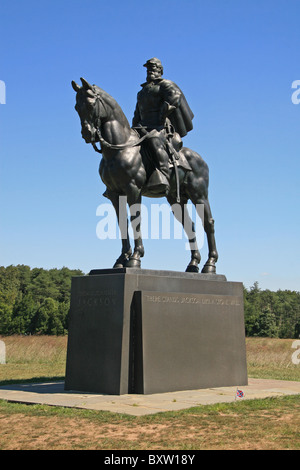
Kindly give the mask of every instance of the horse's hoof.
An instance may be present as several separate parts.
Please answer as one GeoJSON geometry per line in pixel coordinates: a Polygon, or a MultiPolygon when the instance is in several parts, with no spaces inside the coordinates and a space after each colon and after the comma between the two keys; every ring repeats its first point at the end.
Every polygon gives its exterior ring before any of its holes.
{"type": "Polygon", "coordinates": [[[188,265],[186,269],[186,272],[197,273],[199,272],[199,267],[195,265],[188,265]]]}
{"type": "Polygon", "coordinates": [[[114,264],[113,269],[123,268],[125,267],[127,262],[128,262],[129,256],[131,255],[131,251],[130,251],[126,253],[122,253],[117,259],[114,264]]]}
{"type": "Polygon", "coordinates": [[[126,263],[126,265],[125,266],[129,268],[140,268],[141,266],[141,260],[139,259],[134,258],[130,258],[126,263]]]}
{"type": "Polygon", "coordinates": [[[122,256],[118,258],[115,263],[113,267],[113,269],[123,268],[125,266],[128,259],[128,258],[122,256]]]}
{"type": "Polygon", "coordinates": [[[214,274],[216,273],[216,269],[215,265],[207,264],[205,265],[204,266],[201,272],[202,273],[210,274],[214,274]]]}
{"type": "Polygon", "coordinates": [[[113,267],[113,269],[123,268],[125,266],[123,264],[119,263],[115,263],[113,267]]]}

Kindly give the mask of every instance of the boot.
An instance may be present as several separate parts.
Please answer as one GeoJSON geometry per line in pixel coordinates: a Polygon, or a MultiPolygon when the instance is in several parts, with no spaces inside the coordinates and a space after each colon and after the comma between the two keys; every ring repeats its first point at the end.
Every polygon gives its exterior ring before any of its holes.
{"type": "Polygon", "coordinates": [[[169,190],[169,181],[167,177],[162,171],[157,168],[156,168],[149,178],[147,185],[147,189],[156,194],[157,193],[158,194],[167,195],[169,190]]]}

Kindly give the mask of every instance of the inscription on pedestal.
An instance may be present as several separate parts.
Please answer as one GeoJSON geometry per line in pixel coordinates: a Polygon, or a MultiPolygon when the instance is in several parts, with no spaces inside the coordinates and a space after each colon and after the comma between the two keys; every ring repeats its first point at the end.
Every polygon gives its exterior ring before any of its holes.
{"type": "Polygon", "coordinates": [[[228,297],[217,295],[204,295],[198,294],[197,297],[193,296],[187,296],[153,295],[149,295],[145,294],[145,299],[147,302],[160,303],[173,303],[182,304],[215,305],[226,305],[234,307],[235,306],[241,306],[241,298],[234,296],[226,296],[228,297]]]}
{"type": "Polygon", "coordinates": [[[136,345],[134,353],[135,369],[134,383],[135,393],[158,393],[167,390],[171,391],[222,386],[247,383],[245,339],[244,329],[243,298],[235,295],[201,294],[190,294],[140,291],[135,294],[135,305],[136,345]]]}
{"type": "Polygon", "coordinates": [[[93,306],[97,307],[101,306],[108,307],[116,305],[116,294],[117,294],[116,290],[106,290],[108,291],[102,290],[104,291],[97,291],[93,293],[82,291],[79,292],[78,301],[78,307],[87,306],[91,307],[93,306]]]}

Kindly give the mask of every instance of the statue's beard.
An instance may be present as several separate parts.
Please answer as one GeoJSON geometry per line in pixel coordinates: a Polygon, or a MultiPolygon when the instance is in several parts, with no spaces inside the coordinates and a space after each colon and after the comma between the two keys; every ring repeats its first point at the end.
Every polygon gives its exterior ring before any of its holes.
{"type": "Polygon", "coordinates": [[[151,73],[147,73],[147,82],[150,82],[155,80],[161,78],[161,73],[157,72],[149,72],[151,73]]]}

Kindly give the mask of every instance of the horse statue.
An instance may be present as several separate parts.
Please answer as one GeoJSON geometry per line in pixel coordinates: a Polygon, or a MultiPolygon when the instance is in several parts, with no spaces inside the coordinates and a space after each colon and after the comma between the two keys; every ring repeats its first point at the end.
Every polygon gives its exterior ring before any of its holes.
{"type": "MultiPolygon", "coordinates": [[[[147,190],[147,182],[154,169],[141,151],[141,145],[146,136],[141,138],[137,132],[132,128],[118,103],[106,92],[97,86],[89,84],[85,79],[81,78],[82,87],[72,80],[72,86],[76,93],[76,102],[75,109],[79,115],[81,123],[81,134],[86,143],[91,143],[96,151],[102,153],[99,171],[100,176],[106,187],[105,196],[113,203],[120,227],[120,217],[119,196],[126,196],[134,238],[134,250],[132,254],[128,230],[128,220],[126,233],[122,235],[122,252],[112,268],[140,268],[144,250],[140,226],[141,206],[141,196],[152,197],[162,197],[147,190]],[[95,144],[100,143],[100,151],[95,144]]],[[[206,234],[208,246],[208,259],[202,269],[201,273],[215,273],[218,256],[216,247],[214,225],[208,198],[209,169],[206,163],[198,153],[183,146],[179,151],[182,160],[188,163],[188,169],[184,165],[179,165],[175,162],[170,168],[170,189],[166,197],[177,220],[181,222],[189,240],[191,252],[191,260],[186,268],[186,272],[199,272],[199,265],[201,258],[196,239],[195,227],[188,214],[187,204],[189,200],[194,204],[200,217],[198,205],[204,204],[204,229],[206,234]]]]}

